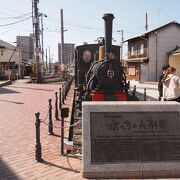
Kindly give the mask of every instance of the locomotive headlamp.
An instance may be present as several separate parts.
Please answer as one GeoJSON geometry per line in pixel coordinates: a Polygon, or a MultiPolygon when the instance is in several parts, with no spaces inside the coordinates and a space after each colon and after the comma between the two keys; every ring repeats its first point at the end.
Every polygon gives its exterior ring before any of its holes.
{"type": "Polygon", "coordinates": [[[107,73],[107,75],[111,80],[114,76],[114,71],[112,70],[108,70],[107,73]]]}

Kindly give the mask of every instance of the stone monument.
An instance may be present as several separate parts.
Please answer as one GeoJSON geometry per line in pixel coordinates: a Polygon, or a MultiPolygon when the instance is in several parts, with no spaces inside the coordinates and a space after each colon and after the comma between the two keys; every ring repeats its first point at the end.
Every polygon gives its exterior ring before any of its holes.
{"type": "Polygon", "coordinates": [[[90,178],[157,178],[180,177],[180,104],[175,102],[157,102],[159,101],[151,102],[144,101],[142,102],[137,101],[135,102],[114,102],[83,102],[83,143],[82,141],[83,149],[83,177],[90,178]]]}

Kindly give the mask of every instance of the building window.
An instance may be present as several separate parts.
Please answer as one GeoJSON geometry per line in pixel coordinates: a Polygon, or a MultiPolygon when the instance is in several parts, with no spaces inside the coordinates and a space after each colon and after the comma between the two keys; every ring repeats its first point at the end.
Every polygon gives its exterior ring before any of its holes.
{"type": "Polygon", "coordinates": [[[1,52],[1,56],[3,56],[3,50],[0,50],[1,52]]]}
{"type": "Polygon", "coordinates": [[[144,44],[141,44],[140,47],[140,54],[143,54],[144,52],[144,44]]]}
{"type": "Polygon", "coordinates": [[[139,56],[140,52],[140,45],[137,45],[137,53],[139,56]]]}
{"type": "Polygon", "coordinates": [[[131,49],[130,54],[133,55],[134,55],[134,46],[131,46],[131,49]]]}
{"type": "Polygon", "coordinates": [[[144,52],[144,44],[139,44],[137,47],[137,52],[138,56],[139,54],[143,54],[144,52]]]}

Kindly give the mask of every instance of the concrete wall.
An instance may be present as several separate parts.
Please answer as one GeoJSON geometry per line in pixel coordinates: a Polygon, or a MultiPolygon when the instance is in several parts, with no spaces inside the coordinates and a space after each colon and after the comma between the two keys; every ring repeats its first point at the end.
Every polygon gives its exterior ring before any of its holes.
{"type": "Polygon", "coordinates": [[[180,55],[171,55],[169,58],[169,62],[170,66],[171,66],[176,68],[176,76],[177,74],[180,78],[180,55]]]}
{"type": "Polygon", "coordinates": [[[140,82],[143,82],[148,81],[149,77],[148,78],[148,73],[149,69],[148,68],[148,64],[144,63],[143,62],[140,66],[141,71],[140,82]]]}

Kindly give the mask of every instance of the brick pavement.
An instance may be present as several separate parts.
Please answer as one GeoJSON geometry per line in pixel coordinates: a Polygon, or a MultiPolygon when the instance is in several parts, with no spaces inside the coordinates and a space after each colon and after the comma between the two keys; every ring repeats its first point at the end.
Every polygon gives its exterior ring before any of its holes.
{"type": "MultiPolygon", "coordinates": [[[[40,118],[43,119],[46,117],[48,110],[48,99],[52,98],[52,104],[54,107],[55,92],[59,90],[60,85],[59,83],[39,84],[34,84],[26,83],[26,80],[18,80],[12,84],[0,88],[0,180],[30,180],[37,179],[56,180],[81,179],[81,159],[73,157],[60,156],[60,128],[54,128],[55,136],[48,135],[48,129],[47,124],[41,123],[41,135],[42,157],[44,162],[36,164],[35,159],[35,112],[40,112],[40,118]]],[[[72,90],[64,104],[70,106],[72,101],[72,90]]],[[[60,121],[56,121],[54,117],[54,110],[53,112],[53,122],[55,127],[60,127],[60,121]]]]}
{"type": "MultiPolygon", "coordinates": [[[[33,180],[37,179],[42,180],[79,180],[83,179],[81,176],[81,159],[73,157],[60,156],[60,128],[54,128],[55,136],[48,135],[48,128],[46,124],[41,123],[41,137],[42,153],[43,163],[35,163],[35,156],[35,112],[40,112],[40,118],[43,119],[46,117],[48,109],[48,99],[53,98],[53,107],[55,97],[54,93],[59,90],[60,85],[59,83],[39,84],[30,84],[26,83],[26,80],[19,80],[11,85],[5,86],[0,88],[0,180],[33,180]]],[[[71,106],[73,94],[72,88],[64,105],[71,106]]],[[[54,110],[53,112],[53,122],[55,127],[60,127],[60,121],[56,121],[54,117],[54,110]]],[[[148,87],[154,91],[155,95],[157,95],[157,91],[156,87],[148,87]]],[[[146,87],[147,89],[147,85],[141,85],[140,90],[146,87]]]]}

